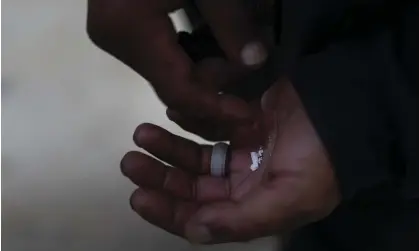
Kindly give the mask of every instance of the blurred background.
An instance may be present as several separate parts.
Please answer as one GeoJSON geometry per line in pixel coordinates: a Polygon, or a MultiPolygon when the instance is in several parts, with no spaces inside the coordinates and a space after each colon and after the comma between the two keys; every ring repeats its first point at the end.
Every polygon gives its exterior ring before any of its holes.
{"type": "MultiPolygon", "coordinates": [[[[85,32],[86,0],[59,1],[55,0],[2,0],[2,23],[2,122],[2,238],[4,251],[43,250],[71,251],[150,250],[223,250],[260,251],[273,249],[274,243],[270,237],[244,244],[219,245],[210,247],[194,246],[146,223],[130,210],[128,199],[135,187],[119,173],[119,162],[125,152],[136,149],[131,139],[134,128],[142,122],[152,122],[164,127],[175,133],[191,137],[165,118],[164,108],[146,82],[127,67],[93,46],[85,32]]],[[[175,15],[174,20],[177,27],[182,28],[182,19],[175,15]]]]}

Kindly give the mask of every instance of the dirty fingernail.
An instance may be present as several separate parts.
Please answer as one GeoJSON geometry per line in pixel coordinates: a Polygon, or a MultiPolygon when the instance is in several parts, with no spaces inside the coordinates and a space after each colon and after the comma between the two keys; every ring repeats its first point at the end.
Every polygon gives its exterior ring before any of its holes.
{"type": "Polygon", "coordinates": [[[253,66],[258,65],[262,63],[266,60],[267,56],[267,52],[262,43],[258,42],[250,42],[244,46],[241,52],[241,55],[243,63],[248,66],[253,66]]]}

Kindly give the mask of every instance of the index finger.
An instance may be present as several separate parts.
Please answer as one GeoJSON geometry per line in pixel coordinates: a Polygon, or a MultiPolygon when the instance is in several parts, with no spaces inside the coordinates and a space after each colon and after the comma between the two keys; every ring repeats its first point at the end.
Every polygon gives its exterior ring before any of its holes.
{"type": "Polygon", "coordinates": [[[204,115],[210,118],[226,120],[247,117],[246,106],[244,102],[219,95],[217,93],[202,89],[196,84],[192,73],[194,65],[177,41],[177,35],[170,19],[168,13],[181,7],[185,2],[184,0],[168,1],[141,0],[136,1],[128,0],[88,0],[88,18],[87,27],[89,35],[94,43],[126,64],[141,75],[151,83],[157,94],[164,103],[170,107],[198,116],[204,115]],[[233,105],[235,112],[229,112],[233,105]]]}

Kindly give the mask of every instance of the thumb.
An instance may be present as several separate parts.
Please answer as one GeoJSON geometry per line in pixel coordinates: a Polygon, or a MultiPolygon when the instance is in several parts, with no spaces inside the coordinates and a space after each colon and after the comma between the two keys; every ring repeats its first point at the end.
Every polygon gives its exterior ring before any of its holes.
{"type": "Polygon", "coordinates": [[[263,95],[261,101],[261,106],[263,111],[268,113],[273,112],[280,109],[284,110],[288,107],[296,103],[297,99],[296,98],[297,96],[291,82],[285,77],[280,77],[263,95]]]}
{"type": "Polygon", "coordinates": [[[240,0],[219,1],[207,0],[200,0],[196,2],[203,17],[211,27],[211,29],[219,44],[227,56],[231,60],[250,67],[260,66],[267,59],[267,50],[261,34],[257,34],[260,32],[257,25],[254,22],[251,17],[252,10],[247,9],[240,0]]]}
{"type": "Polygon", "coordinates": [[[233,201],[211,204],[203,206],[191,220],[186,224],[185,233],[186,237],[190,242],[195,243],[209,244],[247,241],[252,239],[271,235],[276,233],[282,229],[287,227],[284,219],[288,219],[289,212],[287,205],[291,202],[284,200],[278,200],[278,191],[275,189],[261,187],[256,191],[248,196],[246,200],[238,203],[233,201]]]}

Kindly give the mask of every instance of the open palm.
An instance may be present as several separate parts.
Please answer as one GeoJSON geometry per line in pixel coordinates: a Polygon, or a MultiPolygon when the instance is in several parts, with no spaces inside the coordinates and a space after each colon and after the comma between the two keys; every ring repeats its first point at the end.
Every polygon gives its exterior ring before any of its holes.
{"type": "MultiPolygon", "coordinates": [[[[284,105],[273,113],[269,131],[264,126],[265,122],[258,123],[254,126],[237,127],[236,132],[231,134],[231,151],[228,165],[230,172],[226,178],[213,177],[209,176],[210,166],[211,146],[200,145],[191,141],[172,134],[161,128],[150,124],[144,124],[138,127],[134,136],[136,144],[162,161],[139,152],[129,152],[122,161],[122,172],[140,188],[131,197],[131,204],[134,210],[147,221],[172,233],[196,242],[205,243],[215,243],[247,240],[258,237],[269,235],[281,230],[288,230],[326,216],[335,208],[339,201],[339,193],[332,168],[324,149],[305,113],[291,89],[282,91],[283,95],[273,95],[286,104],[298,104],[292,109],[284,105]],[[258,150],[262,144],[265,148],[264,158],[261,167],[254,172],[250,171],[251,160],[249,152],[258,150]],[[266,130],[270,132],[271,141],[267,142],[266,130]],[[160,161],[167,162],[169,166],[160,161]]],[[[278,102],[269,102],[269,96],[266,108],[278,106],[278,102]]]]}
{"type": "Polygon", "coordinates": [[[210,177],[210,162],[212,146],[208,145],[200,145],[194,142],[172,134],[160,127],[150,124],[143,124],[138,127],[134,136],[136,144],[160,160],[140,152],[130,152],[122,159],[122,172],[141,188],[133,195],[131,203],[134,208],[140,208],[139,213],[148,221],[176,235],[185,236],[185,225],[198,214],[202,214],[205,210],[220,210],[216,208],[234,208],[253,189],[259,185],[263,172],[262,168],[252,171],[250,167],[252,163],[250,152],[259,150],[262,142],[257,138],[258,134],[253,130],[244,130],[235,135],[236,141],[230,142],[228,158],[228,177],[210,177]],[[170,166],[159,161],[167,162],[170,166]]]}

